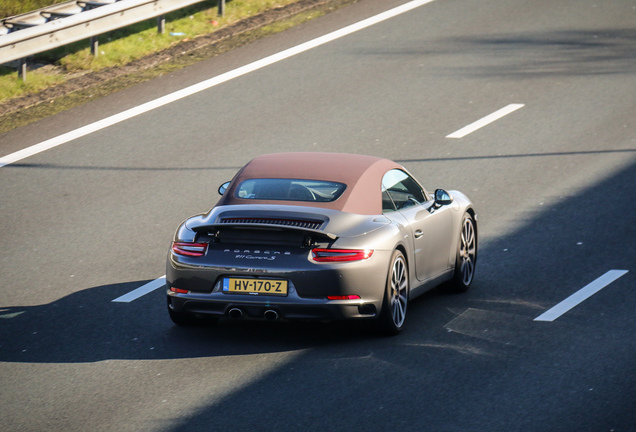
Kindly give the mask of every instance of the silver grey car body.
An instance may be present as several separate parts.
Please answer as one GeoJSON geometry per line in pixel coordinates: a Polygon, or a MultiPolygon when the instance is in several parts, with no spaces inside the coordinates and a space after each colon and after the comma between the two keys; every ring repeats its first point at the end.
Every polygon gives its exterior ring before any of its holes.
{"type": "Polygon", "coordinates": [[[403,328],[409,300],[442,283],[451,290],[466,291],[472,282],[477,256],[477,219],[471,201],[460,192],[438,189],[432,197],[401,165],[386,159],[359,155],[323,153],[283,153],[257,157],[240,170],[233,179],[221,188],[222,198],[209,212],[189,218],[177,229],[167,262],[167,297],[170,316],[175,323],[186,325],[222,317],[242,318],[339,320],[344,319],[367,319],[375,321],[383,333],[396,334],[403,328]]]}

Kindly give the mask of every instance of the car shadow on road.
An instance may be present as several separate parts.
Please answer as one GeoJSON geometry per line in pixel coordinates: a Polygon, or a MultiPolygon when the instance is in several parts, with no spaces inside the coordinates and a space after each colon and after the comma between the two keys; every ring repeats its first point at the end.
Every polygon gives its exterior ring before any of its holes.
{"type": "Polygon", "coordinates": [[[163,289],[159,289],[129,303],[111,302],[117,297],[143,285],[149,281],[134,281],[85,289],[48,304],[22,307],[0,307],[0,361],[9,362],[61,363],[90,362],[114,359],[169,359],[242,355],[300,350],[325,345],[337,345],[357,340],[377,337],[370,326],[359,323],[278,322],[222,319],[214,325],[187,327],[175,326],[168,317],[163,289]]]}
{"type": "MultiPolygon", "coordinates": [[[[236,320],[222,318],[216,324],[186,327],[175,326],[170,320],[167,313],[163,288],[158,289],[129,303],[111,301],[149,282],[143,281],[117,283],[84,289],[48,304],[33,306],[0,307],[0,362],[60,363],[97,362],[107,360],[153,360],[259,354],[296,351],[322,347],[328,350],[359,343],[395,340],[379,334],[372,322],[343,322],[236,320]]],[[[433,315],[443,313],[449,321],[455,316],[450,310],[449,305],[456,305],[462,295],[449,295],[441,289],[433,289],[409,304],[410,327],[426,325],[433,315]]]]}

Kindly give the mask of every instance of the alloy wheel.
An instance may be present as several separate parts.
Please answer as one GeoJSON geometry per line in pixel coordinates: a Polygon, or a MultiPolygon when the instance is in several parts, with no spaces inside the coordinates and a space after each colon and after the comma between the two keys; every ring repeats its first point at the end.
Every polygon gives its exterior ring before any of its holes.
{"type": "Polygon", "coordinates": [[[460,267],[460,271],[462,279],[462,283],[466,286],[470,285],[474,276],[476,256],[476,240],[474,224],[472,218],[466,216],[462,227],[459,254],[461,260],[460,267]]]}
{"type": "Polygon", "coordinates": [[[405,262],[403,257],[400,254],[393,263],[391,275],[391,283],[390,304],[392,317],[394,325],[398,328],[401,328],[405,321],[408,296],[408,279],[405,262]]]}

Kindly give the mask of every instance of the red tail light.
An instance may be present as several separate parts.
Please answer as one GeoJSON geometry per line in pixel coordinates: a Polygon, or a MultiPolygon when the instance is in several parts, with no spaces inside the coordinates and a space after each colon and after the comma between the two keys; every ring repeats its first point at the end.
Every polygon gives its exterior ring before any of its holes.
{"type": "Polygon", "coordinates": [[[359,295],[343,295],[339,296],[327,296],[328,300],[357,300],[361,298],[359,295]]]}
{"type": "Polygon", "coordinates": [[[188,294],[189,292],[190,291],[174,287],[171,287],[170,290],[171,291],[178,294],[188,294]]]}
{"type": "Polygon", "coordinates": [[[373,250],[365,249],[367,250],[338,249],[330,249],[316,248],[312,250],[312,257],[314,261],[321,262],[344,262],[364,260],[370,258],[373,253],[373,250]]]}
{"type": "Polygon", "coordinates": [[[204,256],[207,250],[208,244],[204,243],[178,242],[173,242],[172,247],[172,251],[176,254],[186,256],[195,257],[199,257],[204,256]]]}

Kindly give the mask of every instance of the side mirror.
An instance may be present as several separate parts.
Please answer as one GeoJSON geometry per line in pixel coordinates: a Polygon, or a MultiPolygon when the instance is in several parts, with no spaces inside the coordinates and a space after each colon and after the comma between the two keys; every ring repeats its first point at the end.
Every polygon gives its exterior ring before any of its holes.
{"type": "Polygon", "coordinates": [[[436,189],[435,194],[435,204],[438,206],[442,206],[451,204],[453,202],[453,198],[452,197],[448,192],[443,189],[436,189]]]}
{"type": "Polygon", "coordinates": [[[224,195],[225,191],[226,192],[230,185],[230,181],[228,181],[224,183],[219,187],[218,192],[220,195],[224,195]]]}

